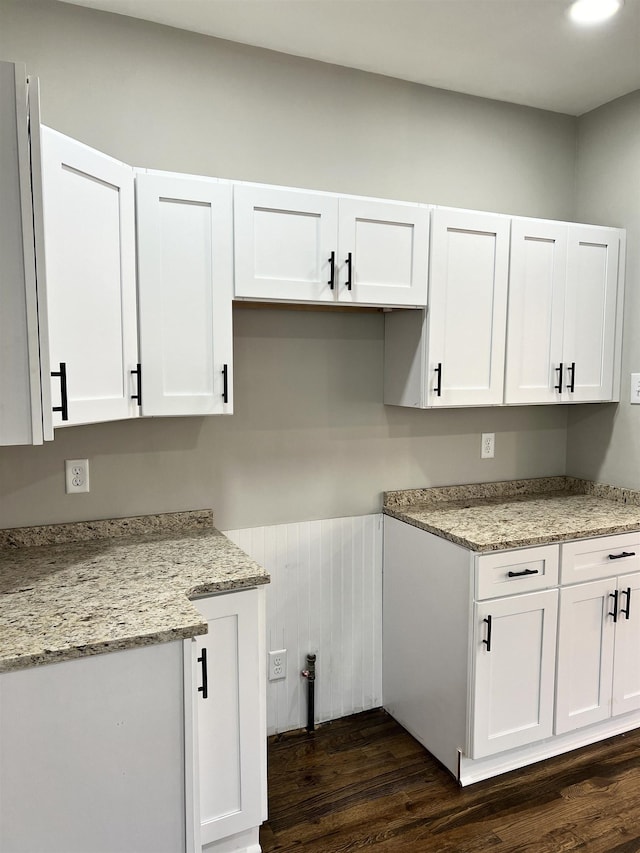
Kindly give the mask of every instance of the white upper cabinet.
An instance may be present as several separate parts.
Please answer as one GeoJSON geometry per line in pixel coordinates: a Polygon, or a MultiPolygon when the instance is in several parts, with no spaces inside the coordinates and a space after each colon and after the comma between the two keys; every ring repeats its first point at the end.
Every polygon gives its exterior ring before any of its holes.
{"type": "Polygon", "coordinates": [[[139,172],[136,177],[138,252],[139,335],[141,369],[142,415],[190,415],[232,413],[232,292],[233,286],[232,187],[212,180],[196,180],[182,176],[139,172]]]}
{"type": "Polygon", "coordinates": [[[429,219],[429,210],[424,207],[371,200],[346,198],[339,201],[339,273],[337,285],[339,301],[361,304],[393,306],[417,306],[426,304],[429,219]]]}
{"type": "Polygon", "coordinates": [[[563,332],[567,250],[567,225],[543,220],[516,219],[512,221],[505,396],[506,403],[547,403],[559,400],[562,392],[563,332]]]}
{"type": "Polygon", "coordinates": [[[48,402],[49,369],[48,365],[44,255],[42,251],[42,219],[40,181],[40,136],[37,80],[27,81],[25,66],[0,61],[0,173],[2,185],[0,193],[0,259],[0,435],[0,445],[39,444],[52,437],[51,417],[48,402]]]}
{"type": "Polygon", "coordinates": [[[503,392],[510,219],[499,216],[454,209],[435,209],[432,214],[429,278],[429,304],[427,312],[391,312],[385,319],[384,401],[388,404],[424,408],[439,407],[496,405],[502,403],[503,392]]]}
{"type": "Polygon", "coordinates": [[[428,209],[415,205],[301,192],[273,187],[258,187],[237,184],[234,189],[235,257],[235,297],[247,299],[300,302],[332,303],[337,302],[386,306],[425,306],[428,245],[428,209]]]}
{"type": "Polygon", "coordinates": [[[322,195],[283,190],[277,188],[236,185],[234,189],[235,295],[242,298],[304,302],[332,302],[335,298],[337,254],[336,238],[337,228],[337,205],[334,198],[322,195]]]}
{"type": "Polygon", "coordinates": [[[134,176],[130,167],[57,132],[43,127],[43,193],[48,292],[49,329],[54,425],[88,423],[128,418],[137,415],[136,382],[132,376],[138,364],[135,271],[134,176]]]}
{"type": "Polygon", "coordinates": [[[426,402],[428,406],[493,405],[502,403],[503,387],[505,332],[507,299],[509,235],[509,219],[480,213],[441,209],[433,212],[429,284],[429,308],[427,313],[426,402]]]}
{"type": "Polygon", "coordinates": [[[621,239],[619,230],[587,226],[571,225],[568,231],[567,277],[564,322],[564,367],[566,374],[563,397],[569,402],[603,401],[612,399],[614,392],[613,383],[614,371],[619,262],[621,239]]]}
{"type": "Polygon", "coordinates": [[[618,271],[620,248],[620,232],[614,229],[515,218],[512,225],[505,401],[512,404],[602,401],[612,399],[616,345],[616,315],[618,304],[618,271]]]}

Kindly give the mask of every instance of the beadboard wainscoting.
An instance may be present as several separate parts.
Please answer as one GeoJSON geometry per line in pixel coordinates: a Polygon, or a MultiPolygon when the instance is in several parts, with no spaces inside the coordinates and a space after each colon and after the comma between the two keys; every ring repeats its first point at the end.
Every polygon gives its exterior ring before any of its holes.
{"type": "Polygon", "coordinates": [[[307,700],[306,680],[301,676],[308,652],[317,654],[315,693],[315,721],[323,722],[382,705],[381,657],[383,524],[381,514],[367,515],[225,531],[226,535],[270,573],[272,582],[267,588],[267,650],[287,649],[287,676],[283,680],[267,682],[267,721],[269,735],[306,726],[307,700]]]}

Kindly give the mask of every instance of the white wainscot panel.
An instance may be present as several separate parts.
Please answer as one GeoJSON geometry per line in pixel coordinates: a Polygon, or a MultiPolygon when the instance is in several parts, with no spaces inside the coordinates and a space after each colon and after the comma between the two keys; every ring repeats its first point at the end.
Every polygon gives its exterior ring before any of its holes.
{"type": "Polygon", "coordinates": [[[271,573],[271,583],[267,588],[267,651],[287,648],[287,679],[267,683],[267,722],[269,735],[306,726],[307,700],[307,681],[299,675],[306,666],[306,654],[317,654],[315,693],[315,722],[323,722],[380,706],[382,702],[381,652],[382,592],[382,515],[370,515],[225,531],[226,535],[271,573]]]}

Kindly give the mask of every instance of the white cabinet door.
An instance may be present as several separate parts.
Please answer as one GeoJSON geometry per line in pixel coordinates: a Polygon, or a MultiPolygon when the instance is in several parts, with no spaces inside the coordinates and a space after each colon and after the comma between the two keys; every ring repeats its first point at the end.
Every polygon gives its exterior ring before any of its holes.
{"type": "Polygon", "coordinates": [[[126,165],[48,128],[43,128],[42,141],[44,194],[43,192],[51,367],[53,373],[66,375],[66,401],[62,399],[63,376],[53,376],[52,397],[55,414],[54,425],[98,422],[131,417],[137,415],[137,406],[131,398],[135,389],[131,374],[138,362],[135,274],[135,239],[133,170],[126,165]]]}
{"type": "Polygon", "coordinates": [[[475,609],[475,669],[473,679],[472,741],[470,757],[476,759],[552,736],[553,729],[553,708],[558,590],[547,590],[528,594],[477,603],[475,609]]]}
{"type": "Polygon", "coordinates": [[[337,228],[338,206],[336,199],[329,196],[278,189],[236,185],[234,189],[235,295],[243,298],[300,302],[334,302],[337,283],[337,228]]]}
{"type": "Polygon", "coordinates": [[[341,302],[389,306],[425,306],[427,301],[427,278],[429,209],[415,205],[405,205],[362,199],[339,199],[339,227],[338,244],[339,248],[337,293],[341,302]]]}
{"type": "Polygon", "coordinates": [[[611,715],[611,701],[615,624],[613,620],[616,586],[614,577],[561,589],[558,648],[558,662],[555,733],[560,734],[606,719],[611,715]]]}
{"type": "Polygon", "coordinates": [[[560,223],[514,218],[512,222],[511,237],[505,390],[505,404],[546,403],[560,401],[563,389],[563,323],[567,244],[567,226],[560,223]]]}
{"type": "Polygon", "coordinates": [[[640,572],[618,578],[618,599],[613,678],[612,714],[613,716],[640,708],[640,638],[640,572]]]}
{"type": "Polygon", "coordinates": [[[564,329],[565,400],[572,402],[602,401],[613,397],[613,386],[620,238],[618,230],[577,225],[569,225],[566,297],[565,302],[564,329]]]}
{"type": "Polygon", "coordinates": [[[233,834],[259,826],[262,820],[262,801],[264,786],[262,753],[266,747],[266,732],[261,718],[260,677],[259,667],[265,663],[260,657],[260,640],[259,593],[256,589],[204,598],[193,602],[208,621],[208,635],[196,638],[193,652],[197,685],[190,685],[197,692],[195,737],[199,767],[196,789],[200,815],[200,841],[204,845],[233,834]]]}
{"type": "Polygon", "coordinates": [[[233,280],[232,215],[232,187],[214,182],[141,172],[136,175],[139,320],[142,403],[142,415],[190,415],[232,413],[232,296],[233,280]]]}
{"type": "Polygon", "coordinates": [[[42,221],[39,155],[39,115],[37,95],[37,79],[28,83],[24,66],[0,61],[0,174],[2,178],[0,197],[0,290],[1,298],[0,321],[0,445],[39,444],[52,437],[50,408],[42,396],[43,382],[46,397],[50,380],[48,363],[44,257],[39,253],[42,221]]]}
{"type": "Polygon", "coordinates": [[[465,211],[435,210],[432,215],[428,323],[428,349],[426,371],[428,406],[497,405],[503,402],[509,239],[510,220],[506,218],[465,211]]]}

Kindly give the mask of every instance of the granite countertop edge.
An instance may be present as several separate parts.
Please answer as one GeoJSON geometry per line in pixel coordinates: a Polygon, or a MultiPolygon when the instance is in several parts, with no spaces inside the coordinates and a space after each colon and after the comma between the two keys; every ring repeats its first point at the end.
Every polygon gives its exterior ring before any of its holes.
{"type": "Polygon", "coordinates": [[[186,639],[207,633],[207,623],[192,600],[198,597],[256,587],[270,582],[269,574],[214,526],[212,511],[196,511],[0,530],[0,673],[100,654],[186,639]]]}
{"type": "Polygon", "coordinates": [[[623,533],[640,530],[640,491],[564,476],[385,492],[384,496],[383,513],[478,553],[492,552],[623,533]],[[531,520],[526,520],[527,510],[531,510],[531,520]]]}

